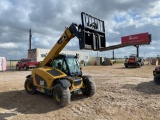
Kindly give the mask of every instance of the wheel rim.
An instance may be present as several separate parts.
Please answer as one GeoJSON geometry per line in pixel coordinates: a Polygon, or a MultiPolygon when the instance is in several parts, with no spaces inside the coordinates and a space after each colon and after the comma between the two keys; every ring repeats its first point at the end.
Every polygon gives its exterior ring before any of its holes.
{"type": "Polygon", "coordinates": [[[55,96],[56,101],[59,102],[61,101],[61,95],[58,91],[55,96]]]}
{"type": "Polygon", "coordinates": [[[30,82],[28,82],[27,85],[27,89],[28,91],[32,91],[33,89],[33,84],[30,82]]]}
{"type": "Polygon", "coordinates": [[[87,94],[89,90],[89,89],[88,85],[85,85],[85,88],[83,90],[85,94],[87,94]]]}

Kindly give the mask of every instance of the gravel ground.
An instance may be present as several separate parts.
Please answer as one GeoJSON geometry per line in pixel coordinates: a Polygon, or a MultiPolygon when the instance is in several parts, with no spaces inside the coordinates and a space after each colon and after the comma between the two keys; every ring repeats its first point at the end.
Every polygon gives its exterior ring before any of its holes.
{"type": "Polygon", "coordinates": [[[97,92],[93,97],[87,98],[80,94],[76,95],[72,95],[70,104],[63,108],[58,107],[54,105],[52,97],[42,94],[30,95],[25,92],[24,87],[24,82],[27,75],[31,73],[31,70],[27,71],[12,71],[0,72],[0,120],[23,120],[21,119],[30,120],[36,119],[41,120],[55,120],[59,119],[78,120],[82,120],[84,119],[89,120],[93,119],[98,120],[151,120],[160,120],[160,86],[154,84],[152,72],[155,66],[146,65],[140,68],[124,68],[124,64],[115,64],[112,66],[86,66],[82,68],[84,75],[91,75],[96,84],[97,92]]]}

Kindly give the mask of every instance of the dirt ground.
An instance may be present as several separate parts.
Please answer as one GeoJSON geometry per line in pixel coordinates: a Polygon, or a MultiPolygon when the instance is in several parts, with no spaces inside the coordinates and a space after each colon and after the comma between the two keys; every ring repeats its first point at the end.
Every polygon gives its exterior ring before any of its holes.
{"type": "Polygon", "coordinates": [[[31,73],[31,70],[27,71],[12,71],[0,72],[0,120],[23,120],[21,119],[30,120],[36,119],[41,120],[58,120],[56,119],[80,120],[84,119],[89,120],[93,119],[98,120],[160,120],[160,86],[154,84],[152,72],[155,66],[149,65],[145,65],[140,68],[124,68],[124,64],[115,64],[112,66],[86,66],[82,68],[84,75],[91,75],[96,84],[97,91],[95,95],[89,98],[85,97],[81,94],[77,95],[72,95],[71,99],[71,103],[67,106],[63,108],[57,107],[53,102],[53,97],[42,94],[30,95],[25,92],[24,87],[24,82],[27,75],[31,73]]]}

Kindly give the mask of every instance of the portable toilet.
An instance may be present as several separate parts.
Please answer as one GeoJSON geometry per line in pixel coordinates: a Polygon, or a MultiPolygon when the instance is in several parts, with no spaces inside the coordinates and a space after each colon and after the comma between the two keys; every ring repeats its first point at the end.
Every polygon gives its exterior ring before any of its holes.
{"type": "Polygon", "coordinates": [[[6,71],[6,58],[4,57],[0,57],[0,71],[6,71]]]}

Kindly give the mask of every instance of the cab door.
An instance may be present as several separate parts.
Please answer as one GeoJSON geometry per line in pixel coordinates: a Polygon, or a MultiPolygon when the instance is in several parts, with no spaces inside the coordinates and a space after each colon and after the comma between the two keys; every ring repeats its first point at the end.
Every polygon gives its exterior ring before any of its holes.
{"type": "Polygon", "coordinates": [[[57,57],[59,58],[55,58],[52,62],[51,65],[52,67],[60,70],[66,74],[68,75],[69,73],[69,71],[66,63],[64,57],[57,57]]]}

